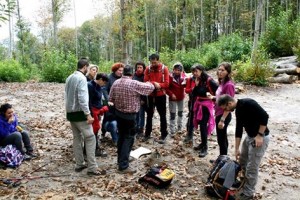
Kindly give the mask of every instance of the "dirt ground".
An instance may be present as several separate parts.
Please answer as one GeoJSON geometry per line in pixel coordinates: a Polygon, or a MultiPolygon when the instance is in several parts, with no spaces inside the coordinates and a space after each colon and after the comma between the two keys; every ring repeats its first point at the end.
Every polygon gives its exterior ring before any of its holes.
{"type": "MultiPolygon", "coordinates": [[[[199,158],[198,153],[193,150],[191,145],[184,145],[183,141],[185,132],[177,134],[175,138],[168,137],[167,142],[164,146],[153,142],[152,138],[149,143],[135,142],[134,149],[142,146],[153,150],[158,149],[161,157],[157,158],[152,154],[133,161],[129,164],[138,169],[137,173],[133,175],[121,175],[117,173],[116,156],[116,148],[110,143],[109,134],[101,144],[109,154],[107,158],[97,158],[99,168],[107,170],[107,174],[100,177],[89,177],[85,171],[78,173],[74,172],[74,162],[72,150],[72,135],[69,123],[65,120],[64,103],[64,84],[40,83],[0,83],[0,103],[9,102],[13,105],[21,123],[30,131],[33,144],[39,157],[33,160],[24,162],[18,169],[12,169],[0,170],[0,177],[21,177],[27,174],[33,176],[31,180],[24,179],[18,187],[11,188],[0,186],[0,199],[130,199],[213,199],[206,195],[203,188],[206,180],[210,165],[208,160],[217,158],[218,148],[215,134],[209,139],[209,154],[204,158],[199,158]],[[150,187],[146,188],[137,183],[138,178],[145,173],[149,165],[162,161],[166,161],[176,174],[171,186],[166,190],[158,190],[150,187]]],[[[257,199],[285,199],[294,200],[299,199],[300,191],[300,157],[299,153],[300,147],[300,82],[288,85],[278,84],[263,88],[252,86],[244,86],[244,91],[236,96],[240,98],[249,97],[258,101],[270,115],[269,126],[271,133],[271,142],[263,160],[259,172],[259,182],[257,186],[257,199]]],[[[235,117],[229,127],[230,155],[233,159],[235,117]]],[[[156,114],[153,137],[158,136],[158,115],[156,114]]],[[[196,133],[194,143],[199,143],[199,133],[196,133]]]]}

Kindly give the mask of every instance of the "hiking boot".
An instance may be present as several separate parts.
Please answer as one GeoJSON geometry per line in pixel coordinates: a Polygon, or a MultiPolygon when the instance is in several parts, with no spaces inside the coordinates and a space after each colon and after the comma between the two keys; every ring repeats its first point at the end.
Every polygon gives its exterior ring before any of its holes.
{"type": "Polygon", "coordinates": [[[75,168],[75,172],[80,172],[88,167],[85,165],[82,166],[78,167],[75,168]]]}
{"type": "Polygon", "coordinates": [[[147,142],[150,138],[150,136],[147,136],[145,135],[142,140],[143,142],[147,142]]]}
{"type": "Polygon", "coordinates": [[[39,157],[37,155],[32,152],[34,151],[29,151],[25,153],[30,156],[32,158],[34,158],[39,157]]]}
{"type": "Polygon", "coordinates": [[[130,167],[129,167],[125,169],[120,169],[119,168],[118,173],[123,174],[132,174],[136,173],[136,170],[130,167]]]}
{"type": "Polygon", "coordinates": [[[155,141],[158,142],[160,144],[165,144],[166,140],[166,138],[162,139],[161,137],[157,140],[155,141]]]}
{"type": "Polygon", "coordinates": [[[106,170],[100,170],[102,171],[97,170],[95,171],[89,171],[88,170],[87,175],[91,176],[95,176],[106,175],[106,170]]]}
{"type": "Polygon", "coordinates": [[[23,156],[23,160],[28,161],[32,159],[33,158],[29,155],[25,154],[23,156]]]}
{"type": "Polygon", "coordinates": [[[192,143],[193,141],[193,139],[189,137],[185,137],[184,142],[186,144],[192,143]]]}
{"type": "Polygon", "coordinates": [[[240,200],[253,200],[254,197],[252,196],[247,196],[243,193],[238,192],[238,193],[235,194],[235,199],[240,200]]]}
{"type": "Polygon", "coordinates": [[[203,158],[204,157],[208,154],[207,151],[207,147],[203,146],[201,150],[200,149],[199,157],[203,158]]]}
{"type": "Polygon", "coordinates": [[[107,157],[107,152],[102,149],[96,149],[95,154],[96,157],[107,157]]]}
{"type": "Polygon", "coordinates": [[[202,149],[204,145],[201,143],[199,145],[194,147],[194,150],[198,150],[197,151],[202,149]]]}

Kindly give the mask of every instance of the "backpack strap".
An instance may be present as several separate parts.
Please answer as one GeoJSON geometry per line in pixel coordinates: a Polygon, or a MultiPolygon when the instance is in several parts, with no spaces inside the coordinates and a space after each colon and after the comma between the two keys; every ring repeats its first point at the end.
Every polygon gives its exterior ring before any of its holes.
{"type": "MultiPolygon", "coordinates": [[[[166,81],[165,80],[164,76],[165,72],[165,67],[164,63],[161,70],[160,70],[162,73],[162,82],[166,81]]],[[[149,67],[148,74],[149,78],[150,76],[150,72],[152,72],[151,66],[153,65],[150,65],[149,67]]]]}

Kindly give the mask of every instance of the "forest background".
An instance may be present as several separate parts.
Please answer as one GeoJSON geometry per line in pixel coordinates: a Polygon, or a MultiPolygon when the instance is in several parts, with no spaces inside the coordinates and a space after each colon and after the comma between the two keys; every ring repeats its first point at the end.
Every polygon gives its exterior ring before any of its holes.
{"type": "Polygon", "coordinates": [[[71,9],[74,2],[70,0],[52,0],[40,8],[40,14],[38,18],[38,35],[33,34],[31,27],[31,22],[25,20],[19,6],[19,0],[3,0],[0,4],[0,24],[10,22],[13,16],[17,18],[15,30],[18,39],[14,40],[11,25],[9,39],[0,43],[0,81],[13,82],[20,82],[30,80],[46,82],[64,82],[67,76],[76,69],[76,62],[79,57],[88,57],[91,62],[100,66],[100,71],[109,73],[112,64],[119,61],[129,64],[133,64],[138,60],[144,60],[147,64],[147,57],[154,52],[158,52],[163,63],[170,66],[177,61],[181,61],[187,72],[194,63],[202,63],[207,69],[216,68],[221,61],[231,62],[235,70],[234,77],[236,81],[259,85],[266,85],[268,77],[272,75],[272,67],[269,63],[269,58],[294,55],[300,56],[300,0],[294,0],[156,0],[112,0],[104,2],[108,13],[104,15],[99,15],[77,27],[73,28],[59,26],[65,14],[71,9]]]}

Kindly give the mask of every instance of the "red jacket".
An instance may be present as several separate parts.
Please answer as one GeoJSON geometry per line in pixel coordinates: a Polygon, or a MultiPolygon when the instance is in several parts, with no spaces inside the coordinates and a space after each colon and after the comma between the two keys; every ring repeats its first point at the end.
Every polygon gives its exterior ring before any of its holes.
{"type": "Polygon", "coordinates": [[[169,97],[169,101],[180,101],[184,99],[185,95],[184,91],[185,85],[182,85],[182,83],[184,80],[185,79],[181,77],[178,83],[170,74],[169,78],[170,84],[169,83],[169,88],[166,89],[166,92],[169,97]],[[176,97],[176,100],[172,99],[172,97],[173,93],[176,97]]]}
{"type": "Polygon", "coordinates": [[[161,96],[165,95],[165,91],[169,86],[169,72],[167,67],[160,63],[158,66],[158,68],[154,69],[151,65],[146,67],[144,74],[144,82],[150,81],[151,83],[156,82],[160,84],[161,89],[157,90],[156,88],[150,95],[151,96],[161,96]],[[162,73],[162,68],[164,68],[164,73],[162,73]],[[150,71],[149,69],[150,67],[150,71]]]}
{"type": "Polygon", "coordinates": [[[195,86],[195,82],[192,77],[188,77],[190,78],[187,78],[186,82],[186,86],[185,91],[187,94],[191,94],[195,86]]]}

